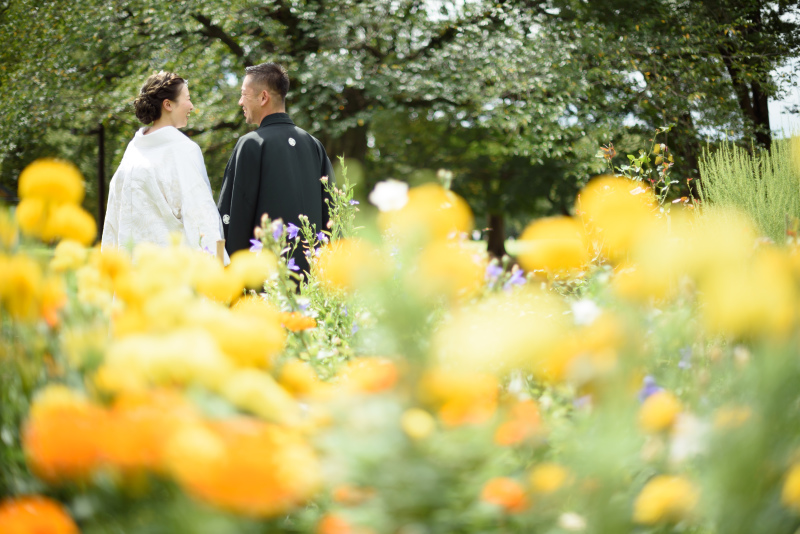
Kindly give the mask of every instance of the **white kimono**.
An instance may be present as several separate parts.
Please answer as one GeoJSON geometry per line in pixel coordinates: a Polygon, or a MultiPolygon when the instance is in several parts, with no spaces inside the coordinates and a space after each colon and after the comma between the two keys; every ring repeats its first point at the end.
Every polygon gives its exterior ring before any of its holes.
{"type": "MultiPolygon", "coordinates": [[[[144,241],[168,247],[171,242],[170,236],[175,233],[182,235],[186,245],[216,253],[216,241],[223,239],[221,220],[212,196],[210,185],[200,147],[171,125],[144,136],[145,128],[141,128],[127,147],[122,160],[110,183],[108,203],[100,248],[132,247],[144,241]]],[[[225,252],[224,264],[230,262],[225,252]]]]}

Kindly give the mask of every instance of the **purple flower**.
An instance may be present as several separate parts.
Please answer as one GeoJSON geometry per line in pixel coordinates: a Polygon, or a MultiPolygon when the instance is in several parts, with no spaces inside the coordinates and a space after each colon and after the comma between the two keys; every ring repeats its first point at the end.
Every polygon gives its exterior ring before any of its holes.
{"type": "Polygon", "coordinates": [[[325,244],[329,243],[328,242],[328,239],[326,235],[325,235],[323,231],[320,231],[320,232],[316,234],[317,239],[321,242],[325,244]]]}
{"type": "Polygon", "coordinates": [[[207,253],[208,254],[214,255],[214,253],[208,246],[204,246],[206,247],[203,247],[203,251],[207,253]]]}
{"type": "Polygon", "coordinates": [[[273,230],[273,237],[276,241],[279,240],[283,233],[284,229],[282,224],[275,224],[273,230]]]}
{"type": "Polygon", "coordinates": [[[359,201],[353,199],[349,201],[349,203],[352,207],[354,205],[358,205],[360,204],[359,201]]]}
{"type": "Polygon", "coordinates": [[[652,376],[648,375],[643,378],[643,386],[638,395],[640,402],[644,402],[648,397],[662,390],[664,388],[659,387],[656,383],[655,379],[652,376]]]}
{"type": "Polygon", "coordinates": [[[287,268],[292,271],[296,272],[300,270],[299,266],[297,266],[294,258],[290,258],[287,263],[287,268]]]}
{"type": "Polygon", "coordinates": [[[500,265],[494,264],[488,264],[485,275],[485,279],[494,281],[503,273],[503,269],[500,265]]]}
{"type": "Polygon", "coordinates": [[[504,284],[503,289],[507,291],[511,289],[514,285],[523,285],[526,283],[526,279],[524,273],[522,269],[517,269],[513,271],[512,270],[512,274],[508,281],[504,284]]]}
{"type": "Polygon", "coordinates": [[[253,252],[259,252],[263,249],[263,244],[261,240],[255,239],[251,239],[250,242],[252,246],[250,247],[250,251],[253,252]]]}
{"type": "Polygon", "coordinates": [[[319,257],[322,253],[322,249],[323,248],[319,247],[315,249],[314,250],[314,256],[319,257]]]}
{"type": "Polygon", "coordinates": [[[297,301],[298,311],[303,312],[305,312],[309,306],[310,302],[308,298],[302,297],[304,298],[298,298],[297,301]]]}
{"type": "Polygon", "coordinates": [[[300,229],[300,228],[292,223],[289,223],[287,227],[287,231],[288,239],[292,240],[296,239],[297,236],[300,229]]]}
{"type": "Polygon", "coordinates": [[[359,326],[355,323],[352,325],[351,334],[354,334],[359,331],[359,326]]]}
{"type": "Polygon", "coordinates": [[[577,398],[573,400],[573,404],[574,408],[579,409],[583,409],[591,407],[592,399],[591,395],[588,394],[577,398]]]}

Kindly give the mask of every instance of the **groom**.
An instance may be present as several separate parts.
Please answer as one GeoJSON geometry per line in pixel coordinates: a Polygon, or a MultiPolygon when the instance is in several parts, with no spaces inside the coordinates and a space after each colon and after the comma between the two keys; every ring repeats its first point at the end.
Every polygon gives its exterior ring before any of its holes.
{"type": "MultiPolygon", "coordinates": [[[[289,79],[286,70],[275,62],[246,67],[238,105],[242,107],[246,122],[259,127],[239,139],[227,164],[217,207],[222,218],[226,250],[230,255],[239,250],[249,248],[256,227],[265,213],[273,220],[280,218],[285,224],[292,223],[300,227],[299,215],[306,215],[317,231],[326,230],[330,215],[325,193],[320,178],[326,175],[332,187],[335,178],[330,161],[321,142],[294,124],[285,111],[285,100],[289,87],[289,79]]],[[[294,255],[295,262],[304,272],[309,269],[301,245],[294,255]]]]}

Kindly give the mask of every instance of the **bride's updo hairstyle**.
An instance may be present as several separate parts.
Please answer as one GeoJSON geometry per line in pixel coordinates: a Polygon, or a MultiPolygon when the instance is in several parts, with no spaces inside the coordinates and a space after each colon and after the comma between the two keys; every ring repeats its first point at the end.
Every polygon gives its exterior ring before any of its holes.
{"type": "Polygon", "coordinates": [[[135,115],[143,124],[148,125],[161,118],[162,104],[165,99],[176,101],[186,81],[172,72],[161,71],[148,77],[134,102],[135,115]]]}

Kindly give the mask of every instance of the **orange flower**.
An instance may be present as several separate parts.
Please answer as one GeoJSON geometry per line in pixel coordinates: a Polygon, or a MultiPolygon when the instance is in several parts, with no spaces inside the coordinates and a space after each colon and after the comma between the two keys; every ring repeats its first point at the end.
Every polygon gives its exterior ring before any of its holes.
{"type": "Polygon", "coordinates": [[[496,377],[488,374],[469,372],[458,372],[442,369],[427,371],[421,382],[421,395],[426,401],[439,407],[439,416],[445,425],[454,426],[466,424],[478,424],[485,423],[496,412],[498,386],[496,377]]]}
{"type": "Polygon", "coordinates": [[[515,404],[511,410],[510,419],[502,423],[495,432],[494,440],[498,445],[505,446],[516,445],[534,436],[541,428],[541,419],[538,406],[533,400],[524,400],[515,404]]]}
{"type": "Polygon", "coordinates": [[[342,374],[344,388],[349,391],[363,393],[378,393],[392,388],[397,381],[399,373],[397,367],[391,360],[384,358],[360,358],[349,361],[342,374]]]}
{"type": "Polygon", "coordinates": [[[272,517],[283,514],[314,496],[321,483],[320,471],[317,459],[312,449],[298,433],[289,429],[247,418],[185,427],[176,433],[167,445],[167,460],[171,473],[190,494],[228,511],[254,517],[272,517]]]}
{"type": "Polygon", "coordinates": [[[340,516],[328,513],[317,523],[316,534],[355,534],[355,531],[350,523],[340,516]]]}
{"type": "Polygon", "coordinates": [[[282,312],[280,318],[282,326],[293,332],[296,332],[316,327],[317,323],[315,319],[311,317],[305,316],[298,312],[282,312]]]}
{"type": "Polygon", "coordinates": [[[147,469],[157,471],[162,468],[165,437],[183,421],[191,419],[196,414],[182,397],[175,393],[164,391],[158,391],[138,394],[130,394],[119,396],[110,411],[101,441],[101,453],[104,460],[113,466],[128,470],[135,469],[147,469]]]}
{"type": "Polygon", "coordinates": [[[0,531],[4,534],[79,534],[79,530],[76,524],[59,503],[41,496],[28,496],[20,498],[8,499],[0,503],[0,531]]]}
{"type": "Polygon", "coordinates": [[[49,483],[67,479],[71,480],[87,478],[100,464],[99,437],[105,422],[106,414],[102,409],[77,396],[66,388],[58,386],[48,388],[32,405],[30,415],[23,428],[23,447],[32,472],[49,483]]]}
{"type": "Polygon", "coordinates": [[[291,359],[284,364],[280,370],[279,383],[282,386],[293,395],[301,396],[312,395],[323,395],[330,390],[330,385],[323,382],[319,379],[314,369],[307,363],[297,359],[291,359]]]}
{"type": "Polygon", "coordinates": [[[351,485],[343,484],[333,489],[332,493],[332,497],[335,502],[346,505],[358,505],[371,498],[375,495],[375,491],[370,488],[361,488],[351,485]]]}
{"type": "Polygon", "coordinates": [[[508,513],[519,513],[525,510],[528,506],[529,502],[522,485],[518,482],[510,478],[504,477],[496,477],[488,481],[483,488],[481,495],[481,500],[498,506],[508,513]]]}

